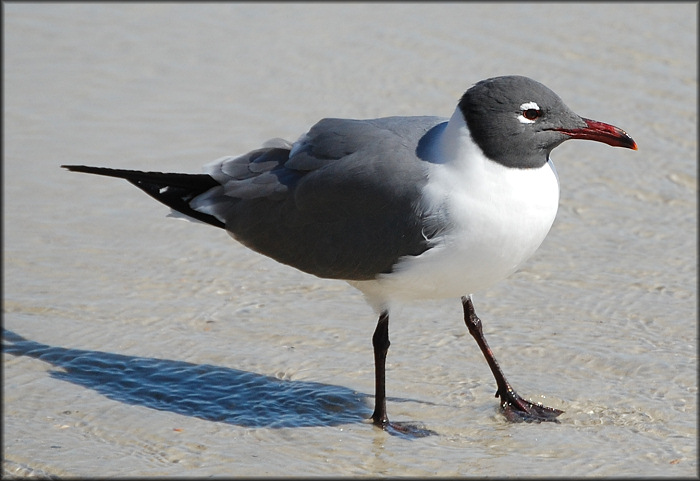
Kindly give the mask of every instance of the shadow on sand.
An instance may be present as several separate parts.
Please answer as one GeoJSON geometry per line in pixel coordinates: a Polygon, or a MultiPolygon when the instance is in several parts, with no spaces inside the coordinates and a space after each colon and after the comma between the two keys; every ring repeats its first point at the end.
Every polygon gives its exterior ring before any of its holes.
{"type": "Polygon", "coordinates": [[[52,377],[94,390],[111,399],[128,404],[137,405],[212,421],[223,422],[245,427],[269,427],[273,428],[292,427],[327,426],[364,422],[372,413],[366,402],[367,395],[339,386],[312,382],[283,380],[255,373],[206,364],[194,364],[175,360],[130,356],[97,351],[69,349],[47,345],[28,340],[12,332],[3,329],[3,352],[18,356],[27,356],[49,363],[58,369],[49,372],[52,377]]]}

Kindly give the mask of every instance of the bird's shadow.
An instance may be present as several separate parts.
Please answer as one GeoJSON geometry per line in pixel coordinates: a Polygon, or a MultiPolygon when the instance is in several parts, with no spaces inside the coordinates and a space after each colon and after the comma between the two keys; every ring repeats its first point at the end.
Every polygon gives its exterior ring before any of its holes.
{"type": "Polygon", "coordinates": [[[92,389],[113,400],[211,421],[222,422],[245,427],[268,428],[328,426],[365,422],[371,413],[366,401],[367,395],[341,386],[313,382],[284,380],[256,373],[207,364],[195,364],[176,360],[131,356],[98,351],[73,349],[52,346],[28,340],[13,332],[3,329],[3,352],[18,356],[26,356],[49,363],[58,369],[49,371],[51,377],[92,389]]]}

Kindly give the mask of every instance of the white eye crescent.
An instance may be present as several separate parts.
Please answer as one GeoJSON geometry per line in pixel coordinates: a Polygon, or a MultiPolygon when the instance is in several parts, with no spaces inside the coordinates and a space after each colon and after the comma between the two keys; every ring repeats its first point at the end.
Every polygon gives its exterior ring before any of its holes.
{"type": "Polygon", "coordinates": [[[542,111],[536,102],[530,102],[523,103],[520,107],[520,113],[517,117],[520,122],[529,124],[533,123],[542,115],[542,111]]]}

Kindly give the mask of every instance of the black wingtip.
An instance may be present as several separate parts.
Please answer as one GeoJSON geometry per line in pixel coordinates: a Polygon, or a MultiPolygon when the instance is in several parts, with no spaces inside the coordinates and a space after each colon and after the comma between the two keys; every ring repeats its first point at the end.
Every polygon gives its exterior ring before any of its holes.
{"type": "Polygon", "coordinates": [[[93,167],[82,165],[61,165],[61,168],[64,168],[69,170],[70,171],[92,173],[96,170],[103,169],[101,168],[93,167]]]}
{"type": "Polygon", "coordinates": [[[94,174],[128,179],[137,174],[144,174],[143,172],[130,170],[88,166],[84,165],[61,165],[61,167],[73,172],[78,172],[94,174]]]}
{"type": "Polygon", "coordinates": [[[70,171],[94,174],[125,179],[158,201],[179,212],[188,216],[219,228],[225,228],[225,224],[217,218],[211,215],[196,211],[190,207],[189,203],[194,197],[203,193],[219,184],[210,176],[206,174],[194,174],[147,172],[135,170],[117,169],[79,165],[60,165],[70,171]]]}

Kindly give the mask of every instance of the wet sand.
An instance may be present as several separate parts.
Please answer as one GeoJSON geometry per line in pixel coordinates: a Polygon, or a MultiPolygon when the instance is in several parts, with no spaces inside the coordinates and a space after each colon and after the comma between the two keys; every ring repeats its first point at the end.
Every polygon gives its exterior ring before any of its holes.
{"type": "Polygon", "coordinates": [[[697,6],[693,4],[260,4],[11,4],[4,5],[4,64],[3,474],[74,476],[697,476],[697,6]],[[543,246],[518,274],[473,297],[488,339],[511,382],[523,396],[564,410],[560,424],[508,424],[498,412],[492,375],[464,325],[458,299],[407,305],[393,318],[387,376],[388,410],[393,420],[419,422],[438,434],[416,440],[390,436],[367,423],[373,404],[372,333],[376,320],[359,293],[344,283],[312,277],[246,250],[218,229],[165,218],[168,210],[123,181],[67,173],[59,164],[77,163],[149,170],[199,172],[202,165],[221,156],[247,152],[274,136],[294,140],[323,116],[366,118],[394,115],[450,115],[461,94],[477,80],[503,74],[525,74],[551,87],[576,113],[623,127],[640,144],[637,153],[588,142],[568,142],[553,152],[562,187],[559,215],[543,246]]]}

